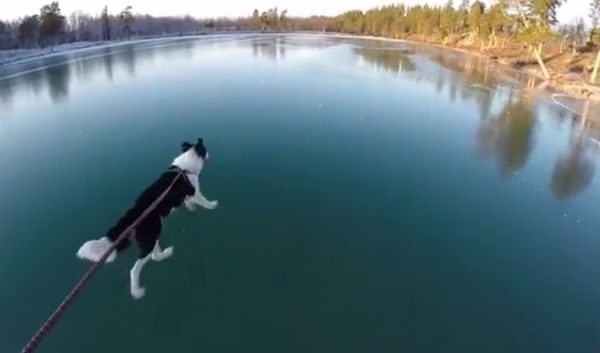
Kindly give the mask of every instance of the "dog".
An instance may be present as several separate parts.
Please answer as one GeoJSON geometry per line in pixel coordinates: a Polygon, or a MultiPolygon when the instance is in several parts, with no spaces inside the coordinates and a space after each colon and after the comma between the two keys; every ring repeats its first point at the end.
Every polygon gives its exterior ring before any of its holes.
{"type": "Polygon", "coordinates": [[[85,242],[77,252],[77,257],[95,262],[99,261],[126,228],[130,226],[173,182],[179,173],[183,173],[174,183],[165,197],[130,233],[107,258],[106,262],[114,262],[118,253],[128,248],[131,239],[135,239],[141,252],[130,272],[130,291],[133,299],[141,299],[145,294],[145,289],[140,286],[140,275],[143,267],[151,259],[158,262],[173,256],[173,246],[162,250],[159,244],[159,238],[162,226],[162,220],[176,208],[184,204],[189,211],[194,211],[198,205],[206,209],[213,209],[218,206],[218,201],[209,201],[202,195],[199,185],[199,176],[209,155],[201,137],[196,144],[185,142],[181,145],[182,153],[174,159],[169,169],[162,174],[154,183],[141,193],[135,203],[115,225],[109,229],[102,238],[85,242]]]}

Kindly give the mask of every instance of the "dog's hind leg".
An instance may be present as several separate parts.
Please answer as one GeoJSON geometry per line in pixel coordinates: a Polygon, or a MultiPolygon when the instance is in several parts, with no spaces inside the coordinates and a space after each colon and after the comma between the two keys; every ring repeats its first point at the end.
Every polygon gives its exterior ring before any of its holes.
{"type": "Polygon", "coordinates": [[[161,249],[158,241],[156,241],[154,248],[151,254],[151,259],[154,261],[158,262],[166,259],[172,256],[174,251],[173,247],[172,246],[162,250],[161,249]]]}
{"type": "Polygon", "coordinates": [[[130,292],[134,299],[139,299],[145,295],[145,289],[140,284],[140,278],[141,272],[145,264],[151,259],[153,251],[158,241],[158,239],[162,227],[160,218],[151,218],[139,225],[136,234],[136,239],[141,251],[139,257],[130,271],[130,292]]]}
{"type": "Polygon", "coordinates": [[[145,294],[145,288],[140,286],[140,277],[143,266],[151,259],[149,254],[143,258],[139,258],[135,263],[130,272],[130,293],[134,299],[138,299],[142,298],[145,294]]]}

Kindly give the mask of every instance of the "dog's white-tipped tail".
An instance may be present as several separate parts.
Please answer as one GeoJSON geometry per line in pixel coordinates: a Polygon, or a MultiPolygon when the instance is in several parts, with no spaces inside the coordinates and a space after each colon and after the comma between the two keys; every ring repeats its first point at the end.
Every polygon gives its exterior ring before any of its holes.
{"type": "MultiPolygon", "coordinates": [[[[80,248],[77,253],[77,257],[94,262],[98,262],[107,250],[111,247],[112,243],[106,236],[97,240],[91,240],[84,243],[80,248]]],[[[113,251],[107,259],[106,262],[109,263],[114,261],[116,257],[116,251],[113,251]]]]}

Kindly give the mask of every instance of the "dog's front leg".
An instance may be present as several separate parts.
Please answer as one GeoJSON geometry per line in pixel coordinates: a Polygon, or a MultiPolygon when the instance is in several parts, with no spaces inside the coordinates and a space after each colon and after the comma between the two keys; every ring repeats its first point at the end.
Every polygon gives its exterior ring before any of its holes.
{"type": "Polygon", "coordinates": [[[197,195],[195,195],[195,200],[198,205],[206,209],[210,209],[211,210],[217,207],[218,205],[218,201],[214,200],[215,201],[210,201],[205,198],[199,191],[197,195]]]}
{"type": "MultiPolygon", "coordinates": [[[[194,196],[192,198],[192,202],[206,209],[213,209],[217,207],[218,205],[218,201],[210,201],[205,198],[202,194],[200,190],[199,183],[198,179],[194,178],[191,181],[192,185],[194,186],[195,192],[194,196]]],[[[191,210],[190,207],[186,201],[186,207],[191,210]]]]}
{"type": "Polygon", "coordinates": [[[187,209],[191,212],[195,211],[196,209],[196,203],[193,196],[191,196],[185,198],[184,203],[187,209]]]}

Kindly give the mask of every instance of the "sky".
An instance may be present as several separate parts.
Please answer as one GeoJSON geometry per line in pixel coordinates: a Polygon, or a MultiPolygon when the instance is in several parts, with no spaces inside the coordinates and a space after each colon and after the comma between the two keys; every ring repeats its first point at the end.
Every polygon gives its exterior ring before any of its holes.
{"type": "MultiPolygon", "coordinates": [[[[377,6],[393,3],[402,2],[406,4],[444,4],[448,0],[305,0],[149,0],[58,0],[63,14],[68,15],[78,10],[94,15],[99,14],[104,5],[108,6],[110,13],[117,13],[128,5],[132,6],[135,13],[146,13],[157,16],[164,15],[184,15],[188,14],[198,18],[219,17],[232,17],[247,16],[251,14],[254,8],[264,10],[276,6],[280,9],[288,9],[289,16],[307,16],[315,14],[326,15],[335,15],[347,10],[354,9],[365,10],[377,6]]],[[[5,20],[15,19],[28,14],[39,13],[40,8],[52,0],[0,0],[0,19],[5,20]]],[[[590,0],[568,0],[561,8],[558,13],[560,22],[567,23],[577,17],[586,17],[590,0]]],[[[455,0],[456,4],[460,0],[455,0]]]]}

